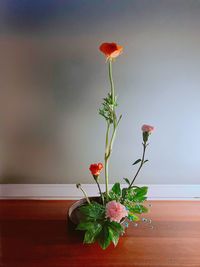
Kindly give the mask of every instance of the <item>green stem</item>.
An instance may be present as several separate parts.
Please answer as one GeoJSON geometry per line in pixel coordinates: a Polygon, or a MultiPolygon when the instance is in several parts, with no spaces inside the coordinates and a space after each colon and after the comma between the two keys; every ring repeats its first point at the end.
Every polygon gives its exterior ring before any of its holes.
{"type": "Polygon", "coordinates": [[[111,139],[109,147],[109,157],[112,151],[113,144],[116,136],[116,131],[120,121],[122,117],[122,116],[121,114],[116,124],[116,126],[114,126],[113,133],[111,137],[111,139]]]}
{"type": "Polygon", "coordinates": [[[115,99],[115,94],[114,85],[112,73],[112,60],[109,60],[109,78],[111,87],[111,91],[112,101],[114,105],[115,99]]]}
{"type": "Polygon", "coordinates": [[[109,148],[109,152],[108,157],[110,157],[112,151],[113,143],[115,139],[116,133],[116,128],[114,128],[113,131],[110,143],[109,148]]]}
{"type": "Polygon", "coordinates": [[[105,156],[105,178],[106,192],[106,197],[108,201],[109,192],[108,183],[108,165],[109,161],[106,155],[105,156]]]}
{"type": "Polygon", "coordinates": [[[108,161],[109,145],[109,134],[110,128],[110,124],[108,121],[107,126],[106,137],[105,152],[105,158],[104,156],[105,164],[105,177],[106,193],[106,197],[108,200],[108,193],[109,189],[108,188],[108,179],[109,181],[108,172],[108,161]]]}
{"type": "Polygon", "coordinates": [[[102,200],[102,204],[104,205],[104,197],[102,192],[98,181],[96,181],[98,180],[94,178],[98,187],[100,195],[102,200]]]}
{"type": "Polygon", "coordinates": [[[143,144],[143,152],[141,162],[139,167],[130,185],[128,188],[131,188],[140,171],[144,163],[145,155],[145,153],[147,145],[145,141],[143,144]]]}
{"type": "Polygon", "coordinates": [[[105,145],[106,155],[108,154],[109,142],[109,134],[110,128],[110,124],[108,121],[107,125],[106,136],[106,141],[105,145]]]}
{"type": "Polygon", "coordinates": [[[92,204],[91,203],[86,193],[82,187],[80,187],[80,189],[83,193],[88,203],[88,204],[92,204]]]}
{"type": "Polygon", "coordinates": [[[116,132],[116,128],[114,128],[113,131],[112,136],[110,142],[110,144],[107,144],[107,146],[105,156],[105,177],[106,183],[105,181],[106,187],[106,197],[108,201],[109,191],[108,185],[109,181],[109,168],[108,170],[109,163],[109,159],[111,155],[113,143],[115,138],[116,132]]]}
{"type": "Polygon", "coordinates": [[[112,105],[113,123],[113,129],[111,138],[109,143],[109,137],[110,125],[110,121],[107,125],[106,138],[106,143],[105,160],[105,177],[106,193],[106,197],[108,201],[109,193],[108,185],[109,179],[109,160],[111,155],[112,149],[116,134],[116,130],[120,120],[121,120],[121,115],[118,121],[117,120],[116,114],[115,111],[115,92],[113,79],[112,72],[112,60],[109,60],[109,78],[111,90],[112,105]]]}

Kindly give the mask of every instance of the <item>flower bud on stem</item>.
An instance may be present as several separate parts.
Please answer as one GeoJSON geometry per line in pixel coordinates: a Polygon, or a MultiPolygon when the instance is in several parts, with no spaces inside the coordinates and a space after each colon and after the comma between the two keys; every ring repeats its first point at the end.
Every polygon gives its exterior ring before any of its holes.
{"type": "Polygon", "coordinates": [[[87,202],[89,203],[87,204],[91,204],[91,203],[87,195],[87,194],[81,186],[80,182],[79,184],[76,184],[76,187],[82,191],[85,197],[87,202]]]}

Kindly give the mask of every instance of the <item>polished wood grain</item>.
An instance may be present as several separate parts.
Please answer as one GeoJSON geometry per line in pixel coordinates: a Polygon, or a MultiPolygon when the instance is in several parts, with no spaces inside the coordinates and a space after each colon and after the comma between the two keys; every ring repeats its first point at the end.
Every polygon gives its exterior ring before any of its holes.
{"type": "Polygon", "coordinates": [[[67,218],[67,211],[69,207],[73,202],[62,200],[49,201],[29,200],[1,200],[0,205],[0,267],[38,267],[42,266],[55,267],[96,267],[94,266],[119,267],[133,266],[141,267],[145,266],[152,267],[200,267],[200,202],[196,201],[151,201],[153,205],[150,212],[146,217],[151,218],[153,222],[154,229],[150,229],[149,225],[145,223],[140,223],[138,227],[130,226],[116,248],[112,246],[105,251],[101,250],[97,244],[91,245],[83,245],[81,242],[81,236],[78,231],[74,233],[68,225],[67,218]]]}

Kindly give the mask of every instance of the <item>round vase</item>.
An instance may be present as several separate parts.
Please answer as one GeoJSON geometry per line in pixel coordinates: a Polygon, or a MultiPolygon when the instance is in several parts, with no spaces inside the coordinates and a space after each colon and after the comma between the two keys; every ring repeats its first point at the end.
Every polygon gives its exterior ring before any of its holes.
{"type": "MultiPolygon", "coordinates": [[[[80,211],[79,208],[81,206],[87,203],[87,202],[86,198],[82,198],[84,199],[81,199],[72,204],[72,207],[71,205],[68,211],[68,218],[70,222],[74,225],[78,225],[83,217],[83,216],[80,211]]],[[[91,200],[95,201],[99,203],[100,201],[100,197],[90,197],[90,201],[91,200]]]]}

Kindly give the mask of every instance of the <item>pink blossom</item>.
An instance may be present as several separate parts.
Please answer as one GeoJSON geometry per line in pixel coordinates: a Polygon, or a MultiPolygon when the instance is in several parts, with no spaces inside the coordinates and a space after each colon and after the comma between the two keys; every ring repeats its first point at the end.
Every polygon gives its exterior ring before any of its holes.
{"type": "Polygon", "coordinates": [[[152,126],[144,124],[142,127],[142,131],[144,132],[151,133],[153,132],[155,128],[152,126]]]}
{"type": "Polygon", "coordinates": [[[127,215],[128,217],[128,210],[127,212],[126,207],[118,202],[114,201],[111,201],[106,204],[106,217],[110,219],[110,221],[120,222],[122,218],[126,217],[127,215]]]}

